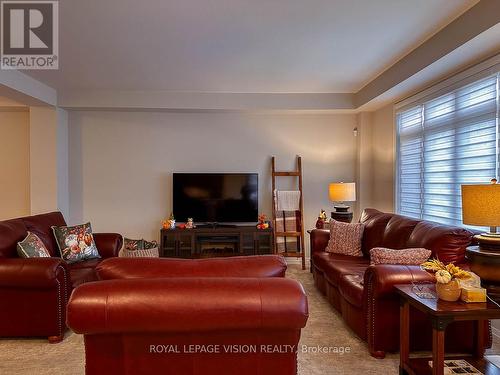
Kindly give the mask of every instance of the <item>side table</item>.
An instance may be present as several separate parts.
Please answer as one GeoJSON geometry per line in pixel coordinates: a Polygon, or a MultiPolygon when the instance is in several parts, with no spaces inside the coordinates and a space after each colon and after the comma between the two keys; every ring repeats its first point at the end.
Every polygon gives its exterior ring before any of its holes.
{"type": "MultiPolygon", "coordinates": [[[[500,307],[489,301],[484,303],[447,302],[433,298],[422,298],[416,295],[414,290],[415,286],[411,285],[395,285],[396,290],[400,297],[400,374],[421,375],[443,375],[445,356],[444,348],[445,338],[445,330],[448,324],[454,321],[476,321],[476,344],[475,351],[472,356],[463,358],[482,373],[486,375],[500,375],[500,369],[484,359],[485,325],[485,320],[500,318],[500,307]],[[425,313],[432,322],[432,358],[410,358],[410,306],[425,313]],[[432,360],[432,369],[427,363],[432,360]]],[[[419,284],[418,287],[425,287],[435,293],[435,286],[431,284],[419,284]]],[[[454,356],[453,360],[460,359],[454,356]]]]}

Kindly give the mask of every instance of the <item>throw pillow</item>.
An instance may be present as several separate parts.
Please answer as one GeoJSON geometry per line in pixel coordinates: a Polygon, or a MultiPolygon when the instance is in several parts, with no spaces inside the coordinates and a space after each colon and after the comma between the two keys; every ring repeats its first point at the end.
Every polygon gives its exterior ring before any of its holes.
{"type": "Polygon", "coordinates": [[[97,248],[95,244],[90,223],[74,226],[51,227],[52,229],[62,257],[67,263],[73,263],[89,259],[100,258],[97,248]]]}
{"type": "Polygon", "coordinates": [[[360,223],[346,223],[333,220],[330,223],[330,238],[326,250],[327,252],[340,254],[360,257],[364,256],[361,250],[362,244],[362,239],[364,228],[364,224],[360,223]]]}
{"type": "Polygon", "coordinates": [[[46,247],[39,237],[35,234],[29,231],[27,235],[22,241],[17,243],[17,252],[20,257],[25,258],[50,257],[50,253],[48,251],[46,247]]]}
{"type": "Polygon", "coordinates": [[[158,245],[156,241],[147,241],[143,239],[137,240],[125,238],[124,237],[123,246],[119,254],[120,257],[159,257],[158,245]]]}
{"type": "Polygon", "coordinates": [[[379,264],[413,265],[419,265],[426,261],[430,258],[432,251],[424,248],[411,248],[399,250],[378,247],[370,250],[370,259],[372,265],[379,264]]]}

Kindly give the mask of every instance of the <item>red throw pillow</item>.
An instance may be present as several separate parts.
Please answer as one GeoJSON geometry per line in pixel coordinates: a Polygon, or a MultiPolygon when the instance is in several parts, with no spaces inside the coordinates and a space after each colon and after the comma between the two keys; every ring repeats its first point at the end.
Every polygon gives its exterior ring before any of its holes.
{"type": "Polygon", "coordinates": [[[333,220],[330,223],[330,238],[326,250],[327,252],[340,254],[360,257],[364,256],[361,250],[362,243],[362,239],[364,228],[364,224],[360,223],[346,223],[333,220]]]}
{"type": "Polygon", "coordinates": [[[370,250],[370,259],[372,265],[379,264],[413,265],[419,265],[426,261],[430,258],[432,251],[424,248],[411,248],[398,250],[380,247],[377,247],[370,250]]]}

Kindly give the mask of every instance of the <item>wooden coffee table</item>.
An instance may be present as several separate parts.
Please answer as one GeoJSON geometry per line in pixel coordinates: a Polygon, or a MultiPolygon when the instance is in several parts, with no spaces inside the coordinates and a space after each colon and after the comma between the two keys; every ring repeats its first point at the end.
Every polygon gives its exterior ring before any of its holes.
{"type": "MultiPolygon", "coordinates": [[[[414,285],[396,285],[395,287],[401,298],[400,317],[400,374],[421,375],[443,375],[445,356],[444,348],[445,338],[445,330],[448,324],[455,321],[476,321],[477,336],[475,337],[476,343],[475,351],[471,357],[462,358],[486,375],[500,375],[500,369],[484,359],[484,344],[485,338],[484,321],[490,319],[500,319],[500,307],[489,301],[484,303],[447,302],[433,298],[422,298],[416,295],[414,285]],[[432,322],[432,358],[410,358],[410,306],[424,312],[432,322]],[[428,364],[430,359],[433,363],[432,369],[428,364]]],[[[431,284],[418,284],[419,288],[425,287],[435,293],[435,286],[431,284]]],[[[449,359],[458,360],[457,355],[449,359]]]]}

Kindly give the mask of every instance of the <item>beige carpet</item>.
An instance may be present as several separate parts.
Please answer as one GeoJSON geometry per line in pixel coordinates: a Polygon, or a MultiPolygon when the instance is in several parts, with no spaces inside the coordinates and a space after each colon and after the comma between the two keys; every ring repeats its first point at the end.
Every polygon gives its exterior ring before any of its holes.
{"type": "MultiPolygon", "coordinates": [[[[300,345],[308,347],[310,351],[319,346],[326,347],[349,348],[350,352],[345,354],[333,353],[302,353],[299,349],[299,375],[314,375],[377,374],[398,374],[398,354],[389,355],[383,360],[378,360],[370,357],[366,348],[366,344],[360,340],[348,329],[344,325],[341,319],[314,287],[311,274],[307,271],[302,271],[297,265],[290,265],[289,270],[289,277],[299,280],[304,286],[308,294],[310,315],[307,326],[302,332],[300,345]]],[[[0,375],[60,375],[84,374],[84,350],[82,336],[69,333],[61,344],[48,344],[46,340],[35,339],[15,340],[0,340],[0,375]]],[[[498,342],[492,353],[500,354],[498,342]]]]}

